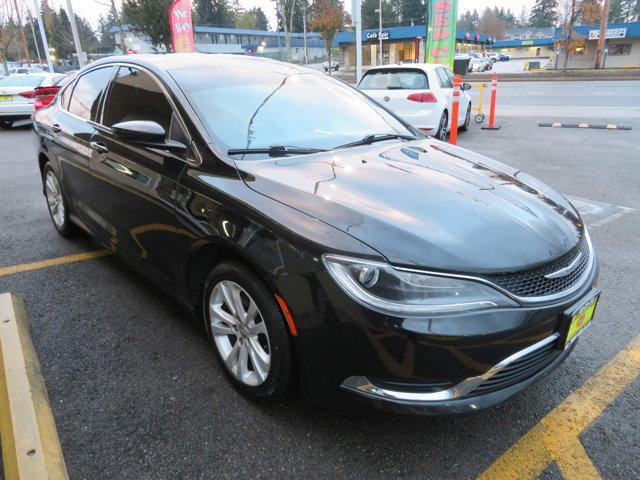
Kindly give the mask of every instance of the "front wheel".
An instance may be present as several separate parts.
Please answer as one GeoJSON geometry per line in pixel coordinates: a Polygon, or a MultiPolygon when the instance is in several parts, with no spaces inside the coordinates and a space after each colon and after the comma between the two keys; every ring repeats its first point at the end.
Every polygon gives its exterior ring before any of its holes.
{"type": "Polygon", "coordinates": [[[74,232],[74,227],[69,217],[68,204],[61,189],[59,180],[55,172],[48,162],[43,169],[44,192],[50,215],[55,228],[62,237],[70,237],[74,232]]]}
{"type": "Polygon", "coordinates": [[[217,266],[209,275],[204,289],[204,313],[207,329],[218,359],[233,384],[239,391],[252,400],[269,403],[279,400],[287,393],[292,382],[293,362],[290,341],[285,325],[285,321],[273,295],[259,278],[250,270],[238,262],[226,262],[217,266]]]}
{"type": "Polygon", "coordinates": [[[442,141],[446,141],[447,133],[448,115],[446,109],[442,114],[439,124],[438,129],[435,135],[437,139],[442,141]]]}

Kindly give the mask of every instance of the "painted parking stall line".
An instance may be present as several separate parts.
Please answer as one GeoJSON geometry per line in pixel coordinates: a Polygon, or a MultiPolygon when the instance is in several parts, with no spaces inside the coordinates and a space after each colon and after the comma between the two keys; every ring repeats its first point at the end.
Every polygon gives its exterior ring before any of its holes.
{"type": "Polygon", "coordinates": [[[640,335],[621,351],[592,377],[542,419],[480,476],[480,480],[533,479],[538,477],[551,462],[555,462],[564,478],[585,480],[601,478],[578,437],[640,374],[640,335]]]}
{"type": "Polygon", "coordinates": [[[87,260],[98,258],[104,256],[110,255],[114,252],[108,249],[104,249],[94,251],[86,252],[32,262],[10,266],[0,267],[0,277],[43,268],[67,264],[87,260]]]}

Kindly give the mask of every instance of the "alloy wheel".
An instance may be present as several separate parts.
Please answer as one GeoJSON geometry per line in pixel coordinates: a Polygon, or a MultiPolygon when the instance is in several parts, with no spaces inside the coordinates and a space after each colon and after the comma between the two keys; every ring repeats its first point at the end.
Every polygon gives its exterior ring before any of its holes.
{"type": "Polygon", "coordinates": [[[440,121],[439,128],[437,133],[438,135],[438,139],[442,141],[446,141],[447,133],[446,129],[447,125],[447,114],[443,113],[440,121]]]}
{"type": "Polygon", "coordinates": [[[223,280],[216,284],[212,291],[209,301],[210,327],[216,347],[225,365],[231,374],[239,381],[250,386],[257,386],[265,382],[268,376],[271,364],[271,348],[267,327],[256,303],[242,287],[233,281],[223,280]]]}
{"type": "Polygon", "coordinates": [[[65,221],[65,207],[59,183],[55,175],[52,171],[47,171],[45,178],[45,192],[48,205],[54,224],[61,229],[64,227],[65,221]]]}

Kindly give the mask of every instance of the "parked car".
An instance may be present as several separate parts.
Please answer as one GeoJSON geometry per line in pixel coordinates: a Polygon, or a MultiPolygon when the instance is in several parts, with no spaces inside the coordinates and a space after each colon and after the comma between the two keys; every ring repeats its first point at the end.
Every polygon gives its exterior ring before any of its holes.
{"type": "Polygon", "coordinates": [[[0,81],[0,128],[10,128],[15,120],[25,119],[30,118],[36,109],[34,105],[36,96],[35,89],[39,87],[49,87],[55,84],[63,75],[59,74],[37,73],[23,74],[9,76],[0,81]]]}
{"type": "Polygon", "coordinates": [[[111,57],[93,62],[64,87],[51,105],[34,114],[40,148],[34,157],[42,177],[43,190],[55,229],[64,237],[78,228],[90,233],[159,285],[204,322],[222,369],[239,392],[259,402],[275,402],[297,386],[310,401],[331,405],[357,401],[387,409],[415,413],[462,413],[493,406],[547,375],[567,357],[591,320],[599,293],[595,288],[597,261],[584,221],[566,198],[523,171],[425,135],[358,90],[332,77],[293,65],[247,56],[183,54],[111,57]]]}
{"type": "Polygon", "coordinates": [[[511,60],[511,56],[510,55],[501,53],[500,56],[499,60],[502,61],[509,61],[511,60]]]}
{"type": "Polygon", "coordinates": [[[33,90],[29,90],[21,93],[20,95],[29,98],[34,98],[34,104],[35,112],[50,105],[53,101],[59,90],[70,80],[71,76],[67,75],[62,75],[60,79],[50,86],[41,86],[37,87],[33,90]]]}
{"type": "Polygon", "coordinates": [[[329,72],[329,68],[334,71],[338,71],[339,69],[339,63],[337,60],[333,59],[332,60],[324,63],[323,66],[325,72],[329,72]]]}
{"type": "Polygon", "coordinates": [[[481,56],[472,56],[469,64],[470,68],[470,72],[484,72],[490,68],[490,63],[486,59],[481,56]]]}
{"type": "Polygon", "coordinates": [[[12,74],[10,75],[27,75],[37,73],[37,74],[44,73],[43,69],[39,67],[17,67],[19,68],[12,69],[10,73],[12,74]]]}
{"type": "MultiPolygon", "coordinates": [[[[453,92],[453,74],[448,67],[434,64],[408,64],[406,65],[389,65],[370,68],[363,77],[358,87],[362,91],[415,127],[444,141],[451,127],[451,119],[453,92]]],[[[458,126],[464,131],[468,128],[471,118],[471,98],[465,91],[472,87],[468,84],[464,84],[460,97],[458,126]]]]}
{"type": "Polygon", "coordinates": [[[496,53],[488,53],[487,55],[490,60],[491,61],[495,63],[496,62],[500,60],[500,54],[496,53]]]}

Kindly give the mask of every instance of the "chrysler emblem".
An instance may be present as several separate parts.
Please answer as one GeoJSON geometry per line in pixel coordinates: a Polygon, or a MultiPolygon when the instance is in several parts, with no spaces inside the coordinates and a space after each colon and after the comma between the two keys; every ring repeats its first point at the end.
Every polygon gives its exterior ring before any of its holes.
{"type": "Polygon", "coordinates": [[[554,272],[553,272],[543,276],[547,279],[555,279],[564,277],[568,275],[574,271],[578,267],[579,262],[583,255],[583,252],[580,252],[578,256],[568,265],[554,272]]]}
{"type": "Polygon", "coordinates": [[[385,102],[388,102],[390,99],[390,97],[386,96],[383,98],[385,102]]]}

